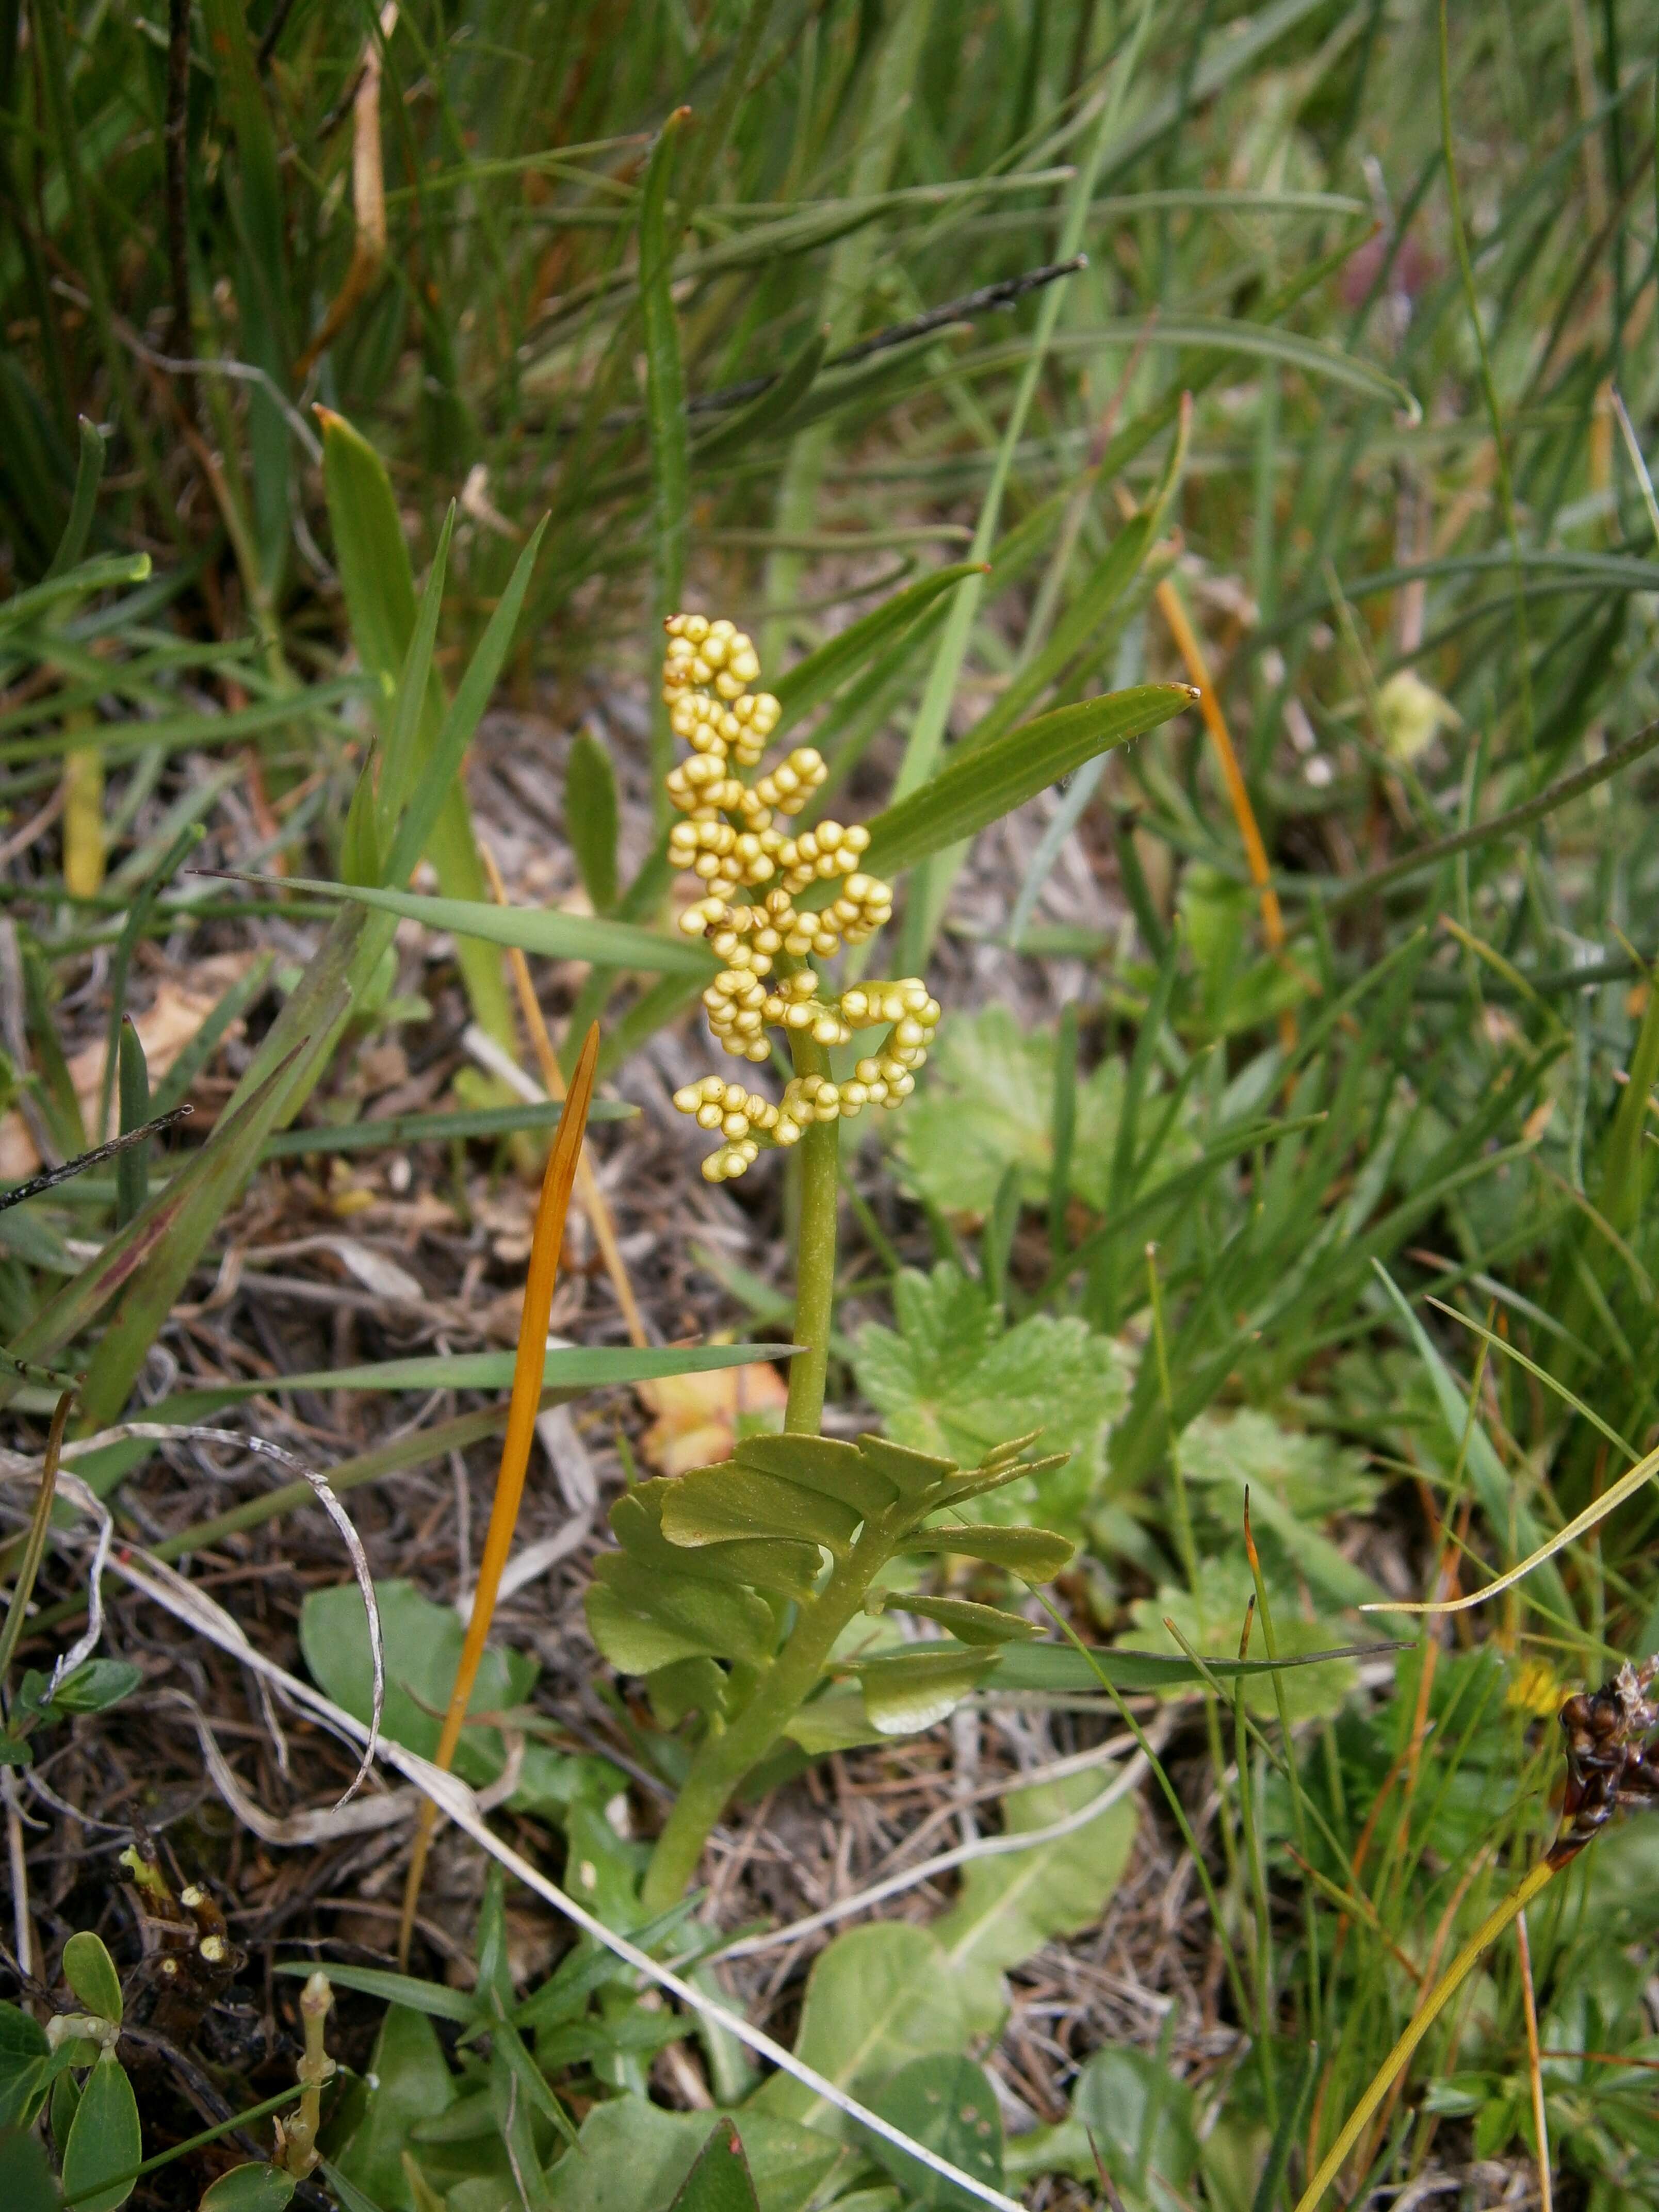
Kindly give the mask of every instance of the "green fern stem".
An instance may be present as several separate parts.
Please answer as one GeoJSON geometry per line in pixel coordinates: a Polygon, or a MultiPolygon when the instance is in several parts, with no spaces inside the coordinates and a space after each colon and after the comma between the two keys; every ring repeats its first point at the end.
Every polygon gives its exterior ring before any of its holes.
{"type": "MultiPolygon", "coordinates": [[[[657,1844],[642,1885],[642,1900],[653,1916],[677,1903],[695,1875],[708,1835],[744,1777],[769,1753],[817,1682],[838,1636],[859,1610],[890,1546],[861,1540],[849,1558],[836,1566],[817,1599],[799,1614],[796,1626],[740,1715],[724,1730],[711,1731],[699,1749],[657,1844]]],[[[838,1120],[812,1123],[800,1139],[794,1341],[802,1347],[791,1362],[785,1430],[817,1436],[821,1424],[833,1315],[839,1189],[838,1120]]],[[[798,1033],[791,1039],[795,1072],[800,1075],[829,1075],[829,1054],[813,1041],[798,1033]]]]}
{"type": "MultiPolygon", "coordinates": [[[[839,1186],[838,1143],[840,1122],[838,1119],[815,1121],[804,1131],[799,1146],[799,1206],[797,1237],[795,1342],[802,1347],[791,1362],[785,1423],[787,1431],[817,1435],[820,1431],[833,1315],[839,1186]]],[[[794,1068],[797,1075],[828,1077],[830,1068],[826,1050],[798,1030],[791,1037],[794,1068]]]]}
{"type": "Polygon", "coordinates": [[[877,1526],[868,1529],[847,1558],[836,1565],[817,1598],[799,1610],[793,1632],[765,1672],[744,1710],[724,1730],[712,1730],[701,1744],[653,1853],[641,1887],[641,1902],[649,1917],[667,1911],[680,1900],[696,1875],[708,1836],[741,1781],[778,1742],[791,1720],[818,1683],[838,1637],[860,1611],[878,1569],[892,1553],[892,1539],[877,1526]]]}

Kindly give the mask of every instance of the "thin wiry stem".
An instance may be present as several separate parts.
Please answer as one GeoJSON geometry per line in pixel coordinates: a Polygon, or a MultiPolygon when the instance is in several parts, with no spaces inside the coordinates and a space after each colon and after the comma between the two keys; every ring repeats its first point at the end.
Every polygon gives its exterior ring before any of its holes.
{"type": "Polygon", "coordinates": [[[1558,1869],[1547,1856],[1540,1860],[1523,1881],[1486,1917],[1418,2008],[1352,2112],[1295,2208],[1295,2212],[1315,2212],[1360,2136],[1431,2026],[1488,1948],[1547,1885],[1558,1869]]]}

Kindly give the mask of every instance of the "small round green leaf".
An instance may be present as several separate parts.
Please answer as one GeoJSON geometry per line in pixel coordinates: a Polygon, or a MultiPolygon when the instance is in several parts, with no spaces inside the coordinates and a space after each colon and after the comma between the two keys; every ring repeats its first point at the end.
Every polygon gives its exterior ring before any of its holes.
{"type": "Polygon", "coordinates": [[[119,1977],[103,1941],[91,1931],[82,1930],[71,1936],[65,1945],[62,1960],[64,1976],[85,2010],[118,2027],[124,2014],[119,1977]]]}
{"type": "Polygon", "coordinates": [[[295,2177],[270,2163],[251,2161],[236,2166],[218,2178],[204,2191],[199,2202],[198,2212],[282,2212],[294,2194],[296,2185],[295,2177]]]}

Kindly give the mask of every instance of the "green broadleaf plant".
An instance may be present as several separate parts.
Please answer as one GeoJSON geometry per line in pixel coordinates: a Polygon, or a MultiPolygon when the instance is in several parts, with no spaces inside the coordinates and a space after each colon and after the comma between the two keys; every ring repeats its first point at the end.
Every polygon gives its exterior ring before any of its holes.
{"type": "MultiPolygon", "coordinates": [[[[880,1573],[902,1554],[955,1546],[955,1523],[937,1517],[958,1504],[1030,1474],[1026,1437],[998,1448],[969,1470],[866,1435],[856,1443],[788,1434],[744,1440],[730,1462],[641,1484],[617,1502],[611,1516],[619,1549],[601,1558],[587,1601],[589,1626],[603,1654],[623,1670],[644,1676],[659,1710],[678,1717],[694,1709],[702,1714],[702,1741],[648,1869],[641,1897],[647,1911],[659,1911],[678,1899],[732,1790],[778,1744],[799,1711],[831,1674],[836,1642],[874,1598],[880,1573]]],[[[904,1731],[955,1704],[998,1660],[1000,1642],[1030,1633],[1024,1619],[989,1607],[974,1607],[975,1644],[944,1641],[894,1662],[868,1662],[860,1674],[867,1718],[877,1735],[904,1731]],[[928,1668],[952,1670],[934,1687],[928,1668]],[[902,1689],[921,1690],[920,1705],[907,1701],[902,1689]],[[884,1663],[899,1677],[890,1688],[884,1663]]],[[[1021,1532],[1034,1562],[1070,1555],[1063,1540],[1036,1530],[1021,1532]]],[[[969,1551],[980,1531],[963,1530],[969,1551]]]]}

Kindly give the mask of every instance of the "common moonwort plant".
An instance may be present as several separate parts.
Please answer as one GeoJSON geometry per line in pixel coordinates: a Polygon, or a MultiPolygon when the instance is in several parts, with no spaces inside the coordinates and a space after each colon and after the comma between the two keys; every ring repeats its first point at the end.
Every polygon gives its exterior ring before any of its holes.
{"type": "Polygon", "coordinates": [[[744,1439],[729,1461],[638,1485],[611,1512],[619,1549],[601,1558],[586,1602],[590,1629],[606,1659],[645,1680],[659,1719],[672,1728],[696,1717],[696,1752],[644,1880],[647,1911],[671,1907],[694,1875],[708,1834],[736,1787],[788,1735],[811,1749],[911,1730],[942,1717],[997,1662],[999,1645],[1035,1633],[1020,1614],[962,1598],[905,1595],[904,1609],[948,1631],[945,1638],[864,1658],[836,1652],[860,1613],[880,1613],[879,1576],[899,1554],[959,1553],[1040,1582],[1063,1568],[1073,1547],[1048,1530],[963,1524],[941,1516],[968,1498],[1033,1473],[1025,1437],[997,1448],[971,1470],[866,1435],[852,1443],[820,1436],[835,1273],[839,1123],[870,1105],[896,1109],[912,1091],[941,1012],[921,978],[826,986],[818,964],[869,939],[891,915],[890,886],[860,868],[869,832],[831,821],[787,834],[826,775],[819,754],[803,745],[750,782],[779,715],[750,640],[730,623],[682,614],[670,618],[663,678],[672,726],[690,752],[667,776],[667,793],[684,817],[671,831],[670,860],[701,885],[679,927],[706,939],[725,964],[702,994],[711,1028],[729,1055],[756,1065],[771,1057],[770,1030],[784,1033],[794,1070],[779,1102],[714,1074],[678,1092],[674,1103],[720,1139],[702,1170],[714,1182],[744,1174],[763,1147],[801,1146],[795,1341],[783,1435],[744,1439]],[[842,1078],[830,1054],[881,1031],[842,1078]]]}

